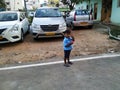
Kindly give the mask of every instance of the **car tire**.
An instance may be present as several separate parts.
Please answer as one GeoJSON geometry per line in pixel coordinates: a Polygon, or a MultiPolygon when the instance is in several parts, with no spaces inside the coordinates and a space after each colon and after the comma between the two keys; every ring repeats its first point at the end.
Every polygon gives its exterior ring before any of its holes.
{"type": "Polygon", "coordinates": [[[39,39],[37,38],[32,38],[36,41],[39,39]]]}
{"type": "Polygon", "coordinates": [[[23,42],[24,40],[24,34],[22,29],[21,32],[21,37],[20,42],[23,42]]]}
{"type": "Polygon", "coordinates": [[[72,23],[71,25],[71,29],[74,30],[75,28],[74,24],[72,23]]]}
{"type": "Polygon", "coordinates": [[[28,25],[27,35],[28,34],[30,33],[30,25],[28,25]]]}
{"type": "Polygon", "coordinates": [[[93,27],[93,25],[87,27],[90,29],[94,28],[93,27]]]}

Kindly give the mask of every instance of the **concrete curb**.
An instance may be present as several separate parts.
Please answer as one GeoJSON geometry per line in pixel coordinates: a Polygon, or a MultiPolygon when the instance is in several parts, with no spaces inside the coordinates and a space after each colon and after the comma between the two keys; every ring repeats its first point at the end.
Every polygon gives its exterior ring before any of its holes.
{"type": "MultiPolygon", "coordinates": [[[[111,29],[106,23],[98,22],[96,23],[95,21],[95,24],[98,24],[105,28],[107,28],[109,36],[109,37],[120,41],[120,38],[112,35],[111,33],[111,29]]],[[[109,25],[111,25],[110,23],[109,25]]],[[[116,24],[115,26],[117,26],[116,24]]],[[[113,25],[113,24],[112,23],[112,25],[113,25]]]]}

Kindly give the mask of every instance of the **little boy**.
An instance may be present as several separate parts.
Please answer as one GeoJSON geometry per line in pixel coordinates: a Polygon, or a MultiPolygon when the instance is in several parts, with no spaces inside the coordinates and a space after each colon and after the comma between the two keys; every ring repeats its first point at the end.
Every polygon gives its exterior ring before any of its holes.
{"type": "Polygon", "coordinates": [[[71,31],[70,30],[66,30],[64,33],[63,47],[64,51],[64,66],[69,67],[69,64],[73,65],[72,64],[74,63],[70,62],[70,54],[73,47],[72,45],[74,42],[74,38],[71,34],[71,31]],[[67,63],[67,61],[68,61],[68,62],[67,63]]]}

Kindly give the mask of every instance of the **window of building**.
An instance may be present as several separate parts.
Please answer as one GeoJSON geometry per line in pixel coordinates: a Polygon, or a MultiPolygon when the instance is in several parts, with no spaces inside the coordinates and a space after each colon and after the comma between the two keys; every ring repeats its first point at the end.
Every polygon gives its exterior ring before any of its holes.
{"type": "Polygon", "coordinates": [[[118,5],[116,6],[120,7],[120,0],[118,0],[118,5]]]}
{"type": "Polygon", "coordinates": [[[8,8],[6,9],[9,11],[12,9],[8,8]]]}
{"type": "Polygon", "coordinates": [[[35,4],[35,1],[33,1],[33,4],[35,4]]]}
{"type": "Polygon", "coordinates": [[[10,5],[10,2],[6,2],[6,5],[10,5]]]}

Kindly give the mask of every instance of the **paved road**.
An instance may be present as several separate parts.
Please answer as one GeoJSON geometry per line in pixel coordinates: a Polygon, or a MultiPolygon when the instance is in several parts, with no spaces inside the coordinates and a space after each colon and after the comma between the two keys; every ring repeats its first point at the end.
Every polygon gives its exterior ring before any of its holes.
{"type": "MultiPolygon", "coordinates": [[[[19,67],[15,69],[13,67],[9,70],[8,70],[9,68],[4,69],[0,69],[0,90],[120,90],[120,56],[118,55],[113,57],[110,55],[108,55],[112,57],[106,57],[100,56],[93,58],[95,57],[82,58],[81,61],[74,62],[74,64],[70,67],[64,67],[62,62],[46,65],[43,64],[37,65],[30,66],[26,68],[22,67],[22,68],[19,67]]],[[[78,60],[80,59],[76,59],[73,61],[78,60]]]]}

